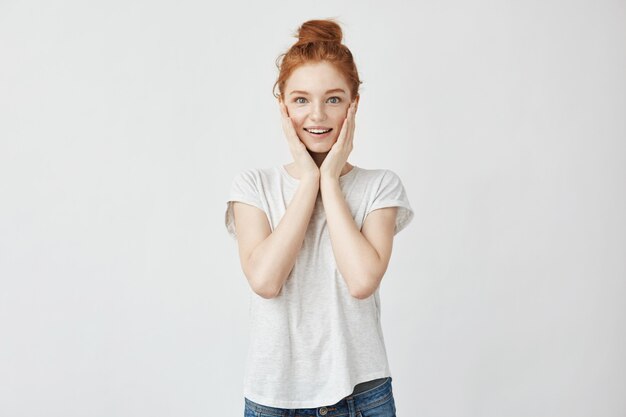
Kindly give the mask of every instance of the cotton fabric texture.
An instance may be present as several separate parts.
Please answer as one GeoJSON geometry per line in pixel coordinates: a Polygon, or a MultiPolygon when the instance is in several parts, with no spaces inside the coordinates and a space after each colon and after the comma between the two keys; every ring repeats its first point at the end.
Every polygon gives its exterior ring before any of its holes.
{"type": "MultiPolygon", "coordinates": [[[[243,390],[244,397],[256,403],[277,408],[310,408],[334,404],[350,394],[358,383],[391,376],[380,319],[381,313],[379,289],[367,299],[358,299],[350,295],[346,282],[336,266],[321,196],[319,192],[303,243],[292,270],[278,296],[267,300],[250,290],[250,334],[243,390]]],[[[354,166],[349,172],[339,177],[339,184],[355,222],[360,230],[368,214],[377,209],[398,206],[394,235],[410,224],[414,214],[401,180],[393,171],[386,169],[367,169],[354,166]]],[[[257,207],[266,214],[272,231],[277,227],[297,189],[299,180],[291,176],[283,165],[273,167],[248,169],[237,174],[233,180],[226,205],[225,222],[228,233],[236,240],[236,233],[232,206],[235,200],[257,207]]]]}

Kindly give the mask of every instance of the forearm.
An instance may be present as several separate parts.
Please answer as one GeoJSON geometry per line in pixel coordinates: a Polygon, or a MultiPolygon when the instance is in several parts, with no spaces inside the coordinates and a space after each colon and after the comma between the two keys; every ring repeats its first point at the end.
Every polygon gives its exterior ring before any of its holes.
{"type": "Polygon", "coordinates": [[[255,280],[258,286],[266,289],[268,294],[277,295],[282,287],[292,269],[303,242],[308,227],[320,186],[318,178],[308,178],[301,180],[299,185],[281,220],[273,232],[252,251],[249,262],[251,270],[254,271],[255,280]]]}
{"type": "Polygon", "coordinates": [[[337,179],[326,178],[322,177],[320,184],[325,213],[333,251],[338,269],[345,280],[350,292],[354,297],[359,298],[371,292],[371,287],[377,282],[381,260],[379,254],[360,231],[352,216],[337,179]]]}

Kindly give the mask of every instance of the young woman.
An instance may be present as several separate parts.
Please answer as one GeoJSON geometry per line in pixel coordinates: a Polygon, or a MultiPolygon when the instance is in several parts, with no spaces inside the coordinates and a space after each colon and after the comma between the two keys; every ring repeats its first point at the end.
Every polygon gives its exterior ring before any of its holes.
{"type": "Polygon", "coordinates": [[[242,269],[252,290],[250,310],[251,334],[244,381],[245,416],[396,416],[391,377],[380,320],[379,286],[391,256],[393,237],[412,220],[413,213],[401,181],[393,171],[386,169],[365,169],[346,162],[352,149],[360,82],[352,54],[343,44],[341,27],[332,20],[310,20],[301,25],[298,32],[299,40],[281,57],[277,99],[282,117],[282,126],[294,162],[270,168],[248,169],[239,173],[233,180],[225,215],[226,230],[237,240],[242,269]]]}

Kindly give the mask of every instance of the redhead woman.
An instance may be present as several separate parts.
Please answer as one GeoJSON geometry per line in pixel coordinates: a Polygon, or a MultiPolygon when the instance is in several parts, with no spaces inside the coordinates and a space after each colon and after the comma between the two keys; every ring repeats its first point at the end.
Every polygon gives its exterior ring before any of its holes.
{"type": "Polygon", "coordinates": [[[380,319],[381,313],[379,287],[390,260],[394,236],[412,220],[413,213],[401,180],[392,170],[362,168],[347,161],[352,150],[361,81],[351,52],[342,42],[342,29],[334,20],[311,20],[302,24],[298,31],[298,41],[280,57],[278,79],[274,87],[286,142],[293,159],[290,163],[267,168],[246,169],[234,177],[227,205],[225,223],[228,231],[237,241],[242,270],[251,288],[250,313],[250,339],[243,390],[246,417],[273,416],[314,416],[387,417],[396,416],[391,377],[380,319]]]}

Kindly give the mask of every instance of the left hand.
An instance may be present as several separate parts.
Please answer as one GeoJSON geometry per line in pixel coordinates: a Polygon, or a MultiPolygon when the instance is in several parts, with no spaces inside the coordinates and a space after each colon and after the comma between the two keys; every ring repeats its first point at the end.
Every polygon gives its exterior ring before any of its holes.
{"type": "Polygon", "coordinates": [[[350,154],[353,148],[353,138],[355,127],[355,116],[358,105],[357,101],[353,101],[348,108],[347,116],[344,120],[342,127],[337,140],[328,153],[320,167],[321,178],[330,178],[338,180],[350,154]]]}

